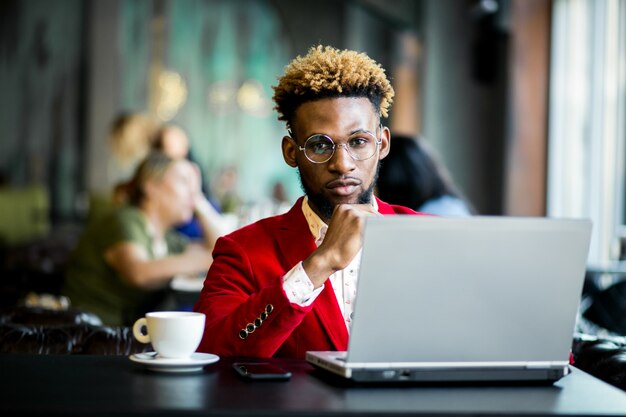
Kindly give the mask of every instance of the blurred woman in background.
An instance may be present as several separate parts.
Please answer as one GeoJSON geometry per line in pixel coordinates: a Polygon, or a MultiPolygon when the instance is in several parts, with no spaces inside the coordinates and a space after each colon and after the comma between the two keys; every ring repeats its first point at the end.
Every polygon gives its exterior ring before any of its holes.
{"type": "Polygon", "coordinates": [[[174,159],[159,152],[151,152],[138,167],[132,179],[122,189],[126,194],[128,204],[117,209],[105,217],[87,227],[69,263],[63,293],[69,297],[73,306],[97,314],[107,325],[129,325],[146,312],[157,308],[164,301],[168,284],[176,274],[205,274],[212,262],[211,251],[218,236],[222,234],[220,216],[201,192],[201,179],[198,168],[186,159],[174,159]],[[184,236],[172,229],[176,225],[189,221],[195,214],[204,234],[202,240],[192,243],[184,236]]]}
{"type": "Polygon", "coordinates": [[[377,192],[380,198],[390,203],[406,206],[420,212],[444,216],[470,216],[473,210],[456,189],[447,170],[422,140],[400,135],[392,135],[392,145],[388,156],[381,163],[377,185],[377,192]]]}
{"type": "MultiPolygon", "coordinates": [[[[161,152],[174,159],[186,159],[197,165],[202,182],[201,190],[204,195],[217,211],[220,211],[219,205],[215,200],[211,198],[209,188],[206,184],[206,177],[200,165],[192,155],[190,143],[187,133],[182,127],[169,123],[161,126],[155,133],[151,141],[153,149],[161,152]]],[[[176,230],[193,239],[203,238],[202,230],[198,219],[194,217],[187,222],[176,225],[176,230]]]]}

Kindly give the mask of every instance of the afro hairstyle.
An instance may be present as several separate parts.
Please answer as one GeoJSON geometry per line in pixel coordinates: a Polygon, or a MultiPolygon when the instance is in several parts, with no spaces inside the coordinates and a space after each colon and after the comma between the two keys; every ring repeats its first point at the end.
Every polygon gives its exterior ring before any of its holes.
{"type": "Polygon", "coordinates": [[[303,57],[299,56],[286,66],[284,75],[278,79],[278,85],[274,87],[274,100],[279,120],[287,122],[288,126],[292,123],[294,114],[300,105],[307,102],[325,98],[348,97],[367,97],[381,117],[388,117],[388,112],[394,95],[394,91],[385,74],[385,70],[366,54],[348,50],[341,50],[328,46],[319,45],[310,49],[307,55],[303,57]]]}

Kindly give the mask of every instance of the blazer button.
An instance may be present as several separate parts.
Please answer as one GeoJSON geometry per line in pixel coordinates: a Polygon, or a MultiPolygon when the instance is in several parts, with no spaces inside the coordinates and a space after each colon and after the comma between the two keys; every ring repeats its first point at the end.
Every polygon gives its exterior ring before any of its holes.
{"type": "Polygon", "coordinates": [[[241,329],[239,333],[239,338],[243,340],[244,340],[248,337],[248,333],[245,329],[241,329]]]}
{"type": "Polygon", "coordinates": [[[255,327],[257,327],[261,326],[262,322],[261,318],[256,318],[254,322],[255,327]]]}
{"type": "Polygon", "coordinates": [[[247,333],[251,333],[255,331],[256,328],[254,324],[252,323],[247,323],[245,331],[246,329],[247,333]]]}
{"type": "Polygon", "coordinates": [[[267,314],[271,314],[274,308],[272,304],[268,304],[265,309],[265,310],[267,314]]]}
{"type": "Polygon", "coordinates": [[[266,312],[264,310],[263,313],[262,311],[259,318],[263,321],[266,320],[268,316],[266,312]]]}

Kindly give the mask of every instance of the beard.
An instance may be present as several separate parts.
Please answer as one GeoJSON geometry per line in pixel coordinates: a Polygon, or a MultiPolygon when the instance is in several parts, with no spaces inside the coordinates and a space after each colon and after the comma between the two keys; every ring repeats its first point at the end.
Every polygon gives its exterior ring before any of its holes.
{"type": "MultiPolygon", "coordinates": [[[[327,223],[328,223],[333,213],[335,206],[325,197],[323,193],[314,191],[303,178],[299,169],[298,171],[298,175],[301,187],[303,191],[307,196],[311,205],[318,210],[320,217],[327,223]]],[[[357,197],[357,202],[353,204],[371,204],[373,196],[373,193],[379,173],[380,161],[376,167],[375,175],[370,185],[362,192],[357,197]]]]}

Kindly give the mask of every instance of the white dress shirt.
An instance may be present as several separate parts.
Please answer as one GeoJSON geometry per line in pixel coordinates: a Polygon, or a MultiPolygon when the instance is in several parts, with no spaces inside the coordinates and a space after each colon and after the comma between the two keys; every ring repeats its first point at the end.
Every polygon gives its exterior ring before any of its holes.
{"type": "MultiPolygon", "coordinates": [[[[339,306],[342,312],[348,332],[350,328],[357,287],[358,273],[360,262],[361,250],[345,269],[336,272],[329,277],[339,306]]],[[[290,302],[302,306],[307,306],[313,303],[324,287],[315,289],[313,284],[305,272],[301,261],[283,276],[283,287],[290,302]]],[[[317,246],[323,242],[328,227],[316,213],[310,208],[306,195],[302,203],[302,210],[317,246]]],[[[372,203],[376,205],[374,198],[372,203]]]]}

